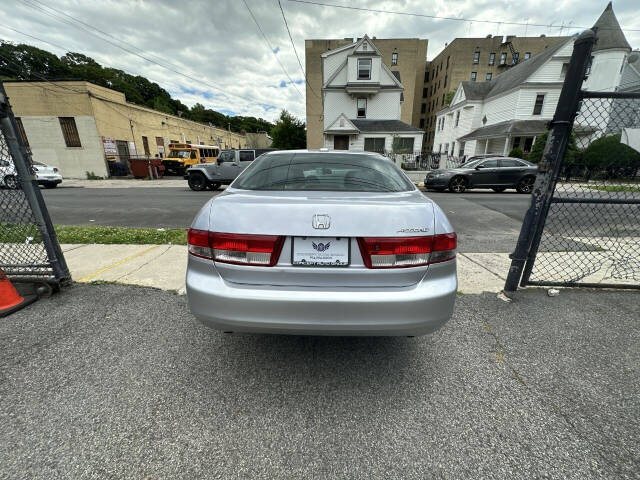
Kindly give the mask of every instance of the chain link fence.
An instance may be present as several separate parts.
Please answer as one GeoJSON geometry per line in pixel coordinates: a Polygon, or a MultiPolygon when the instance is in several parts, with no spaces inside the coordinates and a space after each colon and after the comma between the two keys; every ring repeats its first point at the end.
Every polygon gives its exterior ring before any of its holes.
{"type": "Polygon", "coordinates": [[[583,92],[583,98],[573,126],[575,148],[568,148],[555,187],[536,256],[527,281],[530,285],[556,285],[640,286],[640,152],[634,148],[640,148],[640,98],[583,92]]]}
{"type": "Polygon", "coordinates": [[[35,182],[30,157],[20,137],[16,122],[12,114],[1,81],[0,84],[0,269],[13,280],[35,281],[59,284],[71,279],[38,186],[35,182]]]}

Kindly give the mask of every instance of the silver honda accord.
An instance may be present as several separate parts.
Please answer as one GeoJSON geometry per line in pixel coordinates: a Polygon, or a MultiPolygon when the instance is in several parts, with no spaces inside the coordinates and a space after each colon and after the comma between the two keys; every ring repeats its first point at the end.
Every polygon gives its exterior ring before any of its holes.
{"type": "Polygon", "coordinates": [[[204,324],[224,331],[286,334],[411,336],[429,333],[439,328],[451,317],[457,290],[456,257],[457,238],[449,221],[440,208],[418,190],[400,169],[382,155],[367,152],[315,151],[273,151],[258,158],[221,194],[209,200],[196,216],[188,233],[188,261],[186,284],[190,310],[204,324]]]}

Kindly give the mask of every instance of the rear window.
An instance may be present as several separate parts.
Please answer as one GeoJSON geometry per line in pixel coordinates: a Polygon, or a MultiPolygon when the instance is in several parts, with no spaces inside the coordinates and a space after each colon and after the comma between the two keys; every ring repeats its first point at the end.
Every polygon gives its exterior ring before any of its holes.
{"type": "Polygon", "coordinates": [[[378,156],[368,155],[326,153],[320,154],[301,153],[290,154],[267,154],[253,162],[232,184],[234,188],[250,190],[306,190],[339,191],[392,192],[413,190],[414,186],[391,161],[378,156]]]}

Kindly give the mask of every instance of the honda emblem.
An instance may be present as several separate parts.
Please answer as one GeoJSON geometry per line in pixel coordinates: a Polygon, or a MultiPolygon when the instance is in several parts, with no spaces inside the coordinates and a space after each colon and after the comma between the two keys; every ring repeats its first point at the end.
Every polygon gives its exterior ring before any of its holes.
{"type": "Polygon", "coordinates": [[[314,229],[329,229],[331,222],[330,216],[326,214],[315,214],[312,218],[312,225],[314,229]]]}

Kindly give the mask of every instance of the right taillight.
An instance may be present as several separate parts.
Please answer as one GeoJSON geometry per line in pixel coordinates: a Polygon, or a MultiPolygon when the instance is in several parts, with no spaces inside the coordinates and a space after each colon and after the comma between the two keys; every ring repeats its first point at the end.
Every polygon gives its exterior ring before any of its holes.
{"type": "Polygon", "coordinates": [[[203,258],[207,258],[219,262],[242,265],[263,266],[274,266],[278,261],[284,242],[284,237],[271,235],[235,234],[214,232],[190,229],[188,233],[188,249],[190,254],[203,258]]]}
{"type": "Polygon", "coordinates": [[[455,233],[448,233],[432,236],[410,237],[370,237],[358,238],[359,246],[366,268],[402,268],[422,266],[454,259],[457,243],[457,237],[455,233]]]}

